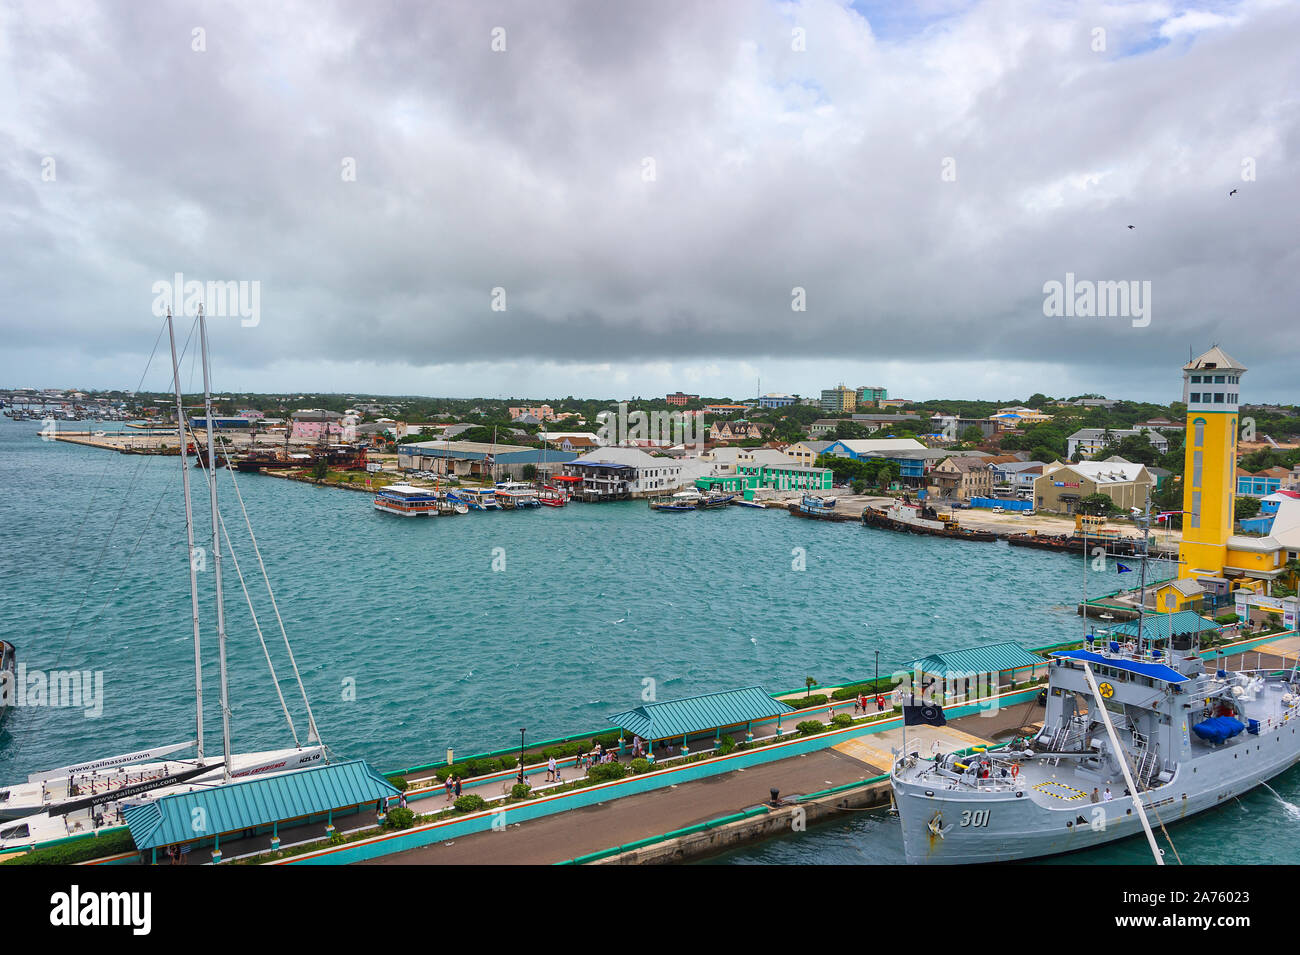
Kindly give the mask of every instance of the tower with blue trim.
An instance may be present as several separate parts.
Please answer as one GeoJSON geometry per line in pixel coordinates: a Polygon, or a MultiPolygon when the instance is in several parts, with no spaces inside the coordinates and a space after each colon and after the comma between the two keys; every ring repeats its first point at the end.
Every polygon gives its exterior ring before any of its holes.
{"type": "Polygon", "coordinates": [[[1239,385],[1246,368],[1216,346],[1184,366],[1184,400],[1187,405],[1185,448],[1183,536],[1179,551],[1180,577],[1220,577],[1227,562],[1228,539],[1233,534],[1238,423],[1239,385]]]}

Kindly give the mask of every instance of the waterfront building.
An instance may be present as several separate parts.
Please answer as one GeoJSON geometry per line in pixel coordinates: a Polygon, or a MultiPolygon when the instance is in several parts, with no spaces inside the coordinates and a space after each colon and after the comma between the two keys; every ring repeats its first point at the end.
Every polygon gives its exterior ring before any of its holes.
{"type": "Polygon", "coordinates": [[[828,468],[805,467],[791,463],[781,464],[740,463],[737,467],[737,473],[749,479],[745,496],[747,500],[753,499],[753,491],[761,488],[782,491],[798,490],[803,491],[824,491],[833,489],[833,472],[828,468]]]}
{"type": "Polygon", "coordinates": [[[1124,438],[1144,434],[1158,453],[1165,454],[1169,449],[1168,439],[1156,431],[1144,429],[1101,429],[1091,428],[1077,430],[1067,438],[1067,458],[1073,458],[1077,452],[1081,452],[1086,458],[1103,451],[1110,445],[1116,445],[1124,438]]]}
{"type": "Polygon", "coordinates": [[[985,459],[971,456],[948,456],[935,466],[928,477],[940,497],[968,501],[976,497],[991,497],[993,488],[993,468],[985,459]]]}
{"type": "Polygon", "coordinates": [[[821,401],[820,406],[823,411],[833,414],[847,414],[855,410],[857,397],[856,392],[841,384],[835,388],[823,390],[821,394],[821,401]]]}
{"type": "Polygon", "coordinates": [[[786,407],[794,404],[798,399],[792,395],[781,393],[769,393],[762,396],[758,399],[758,403],[759,407],[769,409],[786,407]]]}
{"type": "Polygon", "coordinates": [[[541,449],[475,442],[449,441],[426,441],[398,445],[399,468],[406,470],[424,470],[447,476],[523,480],[525,470],[531,467],[534,474],[544,476],[553,473],[578,456],[574,452],[555,449],[541,449]]]}
{"type": "MultiPolygon", "coordinates": [[[[213,416],[212,421],[213,428],[217,430],[245,430],[254,424],[253,420],[243,417],[221,417],[213,416]]],[[[190,428],[197,430],[206,429],[207,419],[203,416],[190,418],[190,428]]]]}
{"type": "MultiPolygon", "coordinates": [[[[1240,380],[1246,369],[1217,346],[1183,366],[1184,400],[1188,405],[1185,450],[1183,538],[1179,549],[1180,577],[1223,576],[1229,561],[1228,544],[1233,531],[1238,407],[1240,380]]],[[[1241,553],[1252,570],[1266,570],[1261,550],[1249,545],[1241,553]]]]}
{"type": "Polygon", "coordinates": [[[877,386],[859,386],[856,390],[856,404],[863,407],[876,405],[879,402],[888,399],[888,392],[886,388],[877,386]]]}
{"type": "Polygon", "coordinates": [[[703,410],[707,415],[724,416],[728,416],[749,411],[751,405],[743,404],[712,404],[704,406],[703,410]]]}
{"type": "Polygon", "coordinates": [[[1054,512],[1072,514],[1079,500],[1097,493],[1106,494],[1118,508],[1124,511],[1144,507],[1155,480],[1143,465],[1114,456],[1104,460],[1066,464],[1055,462],[1043,468],[1043,473],[1034,482],[1034,502],[1038,509],[1054,512]]]}
{"type": "Polygon", "coordinates": [[[988,418],[975,418],[938,414],[933,414],[930,419],[931,427],[937,432],[950,436],[950,440],[959,440],[968,428],[974,427],[979,429],[983,438],[990,438],[999,431],[998,423],[988,418]]]}
{"type": "Polygon", "coordinates": [[[1206,592],[1200,583],[1190,578],[1177,578],[1154,585],[1147,597],[1147,608],[1163,613],[1172,613],[1186,611],[1199,611],[1204,603],[1206,592]]]}
{"type": "Polygon", "coordinates": [[[694,481],[698,475],[695,468],[687,468],[684,462],[665,457],[655,457],[639,449],[622,447],[603,447],[569,461],[564,467],[563,474],[581,479],[574,492],[589,500],[618,499],[651,495],[678,489],[694,481]]]}
{"type": "Polygon", "coordinates": [[[690,402],[699,400],[700,395],[694,394],[688,394],[679,392],[666,395],[666,402],[671,405],[678,406],[685,406],[690,402]]]}

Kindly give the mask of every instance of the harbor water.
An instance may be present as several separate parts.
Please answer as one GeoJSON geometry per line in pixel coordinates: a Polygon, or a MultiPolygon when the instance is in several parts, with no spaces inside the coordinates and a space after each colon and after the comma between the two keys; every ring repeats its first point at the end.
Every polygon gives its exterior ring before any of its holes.
{"type": "MultiPolygon", "coordinates": [[[[679,514],[653,512],[641,501],[411,520],[377,512],[368,495],[259,475],[236,476],[322,736],[336,757],[363,757],[385,771],[517,744],[521,726],[529,742],[610,726],[605,717],[643,702],[756,684],[773,691],[872,677],[877,650],[885,674],[930,651],[1008,639],[1032,646],[1079,638],[1080,557],[984,543],[946,541],[741,508],[679,514]]],[[[28,671],[102,674],[103,705],[15,707],[0,736],[0,782],[75,761],[192,739],[195,725],[192,634],[179,459],[132,456],[39,439],[37,423],[0,420],[0,634],[15,644],[28,671]]],[[[237,752],[292,744],[232,561],[223,564],[227,616],[232,739],[237,752]]],[[[730,855],[738,862],[896,862],[903,858],[893,819],[865,812],[860,819],[730,855]]],[[[220,506],[300,738],[306,719],[227,471],[222,473],[220,506]]],[[[220,751],[219,685],[206,483],[194,471],[194,494],[203,626],[205,728],[208,753],[220,751]]],[[[1290,851],[1261,833],[1296,822],[1277,798],[1263,789],[1211,815],[1245,831],[1271,854],[1290,851]]],[[[1094,597],[1125,584],[1110,561],[1088,578],[1094,597]]],[[[1300,782],[1289,772],[1273,784],[1285,801],[1300,802],[1300,782]]],[[[1123,861],[1142,848],[1123,845],[1097,850],[1100,861],[1123,861]]],[[[1209,816],[1179,828],[1213,838],[1209,816]]]]}

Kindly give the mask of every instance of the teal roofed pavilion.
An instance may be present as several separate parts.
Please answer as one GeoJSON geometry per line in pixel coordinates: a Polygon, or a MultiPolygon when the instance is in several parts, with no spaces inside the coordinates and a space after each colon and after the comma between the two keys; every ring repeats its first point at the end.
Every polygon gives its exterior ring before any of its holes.
{"type": "Polygon", "coordinates": [[[1046,665],[1044,658],[1025,649],[1016,642],[1005,642],[994,644],[934,653],[913,661],[909,668],[923,673],[937,675],[945,678],[997,673],[1028,667],[1042,667],[1046,665]]]}
{"type": "MultiPolygon", "coordinates": [[[[1142,616],[1142,636],[1144,642],[1168,640],[1173,634],[1194,634],[1218,632],[1222,628],[1212,620],[1201,616],[1193,611],[1185,610],[1172,613],[1147,613],[1142,616]]],[[[1133,619],[1109,628],[1111,636],[1136,637],[1138,630],[1138,621],[1133,619]]]]}
{"type": "Polygon", "coordinates": [[[707,694],[675,700],[648,703],[623,713],[607,717],[615,725],[648,741],[692,736],[795,712],[795,708],[773,698],[759,685],[707,694]]]}
{"type": "Polygon", "coordinates": [[[210,839],[218,842],[213,861],[220,861],[219,843],[220,837],[266,826],[277,827],[280,823],[328,813],[332,824],[332,812],[378,803],[401,793],[363,760],[353,760],[277,775],[168,795],[126,808],[123,815],[138,850],[156,850],[161,847],[210,839]],[[196,831],[194,819],[204,819],[203,827],[196,831]]]}

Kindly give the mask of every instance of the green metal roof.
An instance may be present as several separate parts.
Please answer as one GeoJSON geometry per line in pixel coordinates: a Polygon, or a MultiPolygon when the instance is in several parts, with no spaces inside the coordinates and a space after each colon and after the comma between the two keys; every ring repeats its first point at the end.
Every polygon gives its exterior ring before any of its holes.
{"type": "MultiPolygon", "coordinates": [[[[1194,612],[1185,610],[1172,613],[1149,613],[1142,616],[1142,634],[1144,640],[1164,640],[1176,633],[1195,633],[1222,629],[1215,622],[1194,612]]],[[[1139,622],[1135,619],[1108,628],[1113,635],[1136,636],[1139,622]]]]}
{"type": "Polygon", "coordinates": [[[137,848],[145,850],[371,802],[400,794],[398,790],[363,760],[355,760],[166,796],[126,809],[123,816],[137,848]],[[201,830],[195,831],[195,819],[205,820],[201,830]]]}
{"type": "Polygon", "coordinates": [[[675,700],[649,703],[635,709],[609,717],[610,722],[647,740],[655,740],[685,735],[770,717],[795,711],[793,707],[774,699],[760,685],[675,700]]]}
{"type": "Polygon", "coordinates": [[[946,676],[967,676],[977,673],[994,673],[1028,666],[1045,665],[1047,661],[1042,657],[1030,652],[1017,643],[1005,642],[969,648],[933,653],[912,662],[910,668],[921,672],[946,676]]]}

